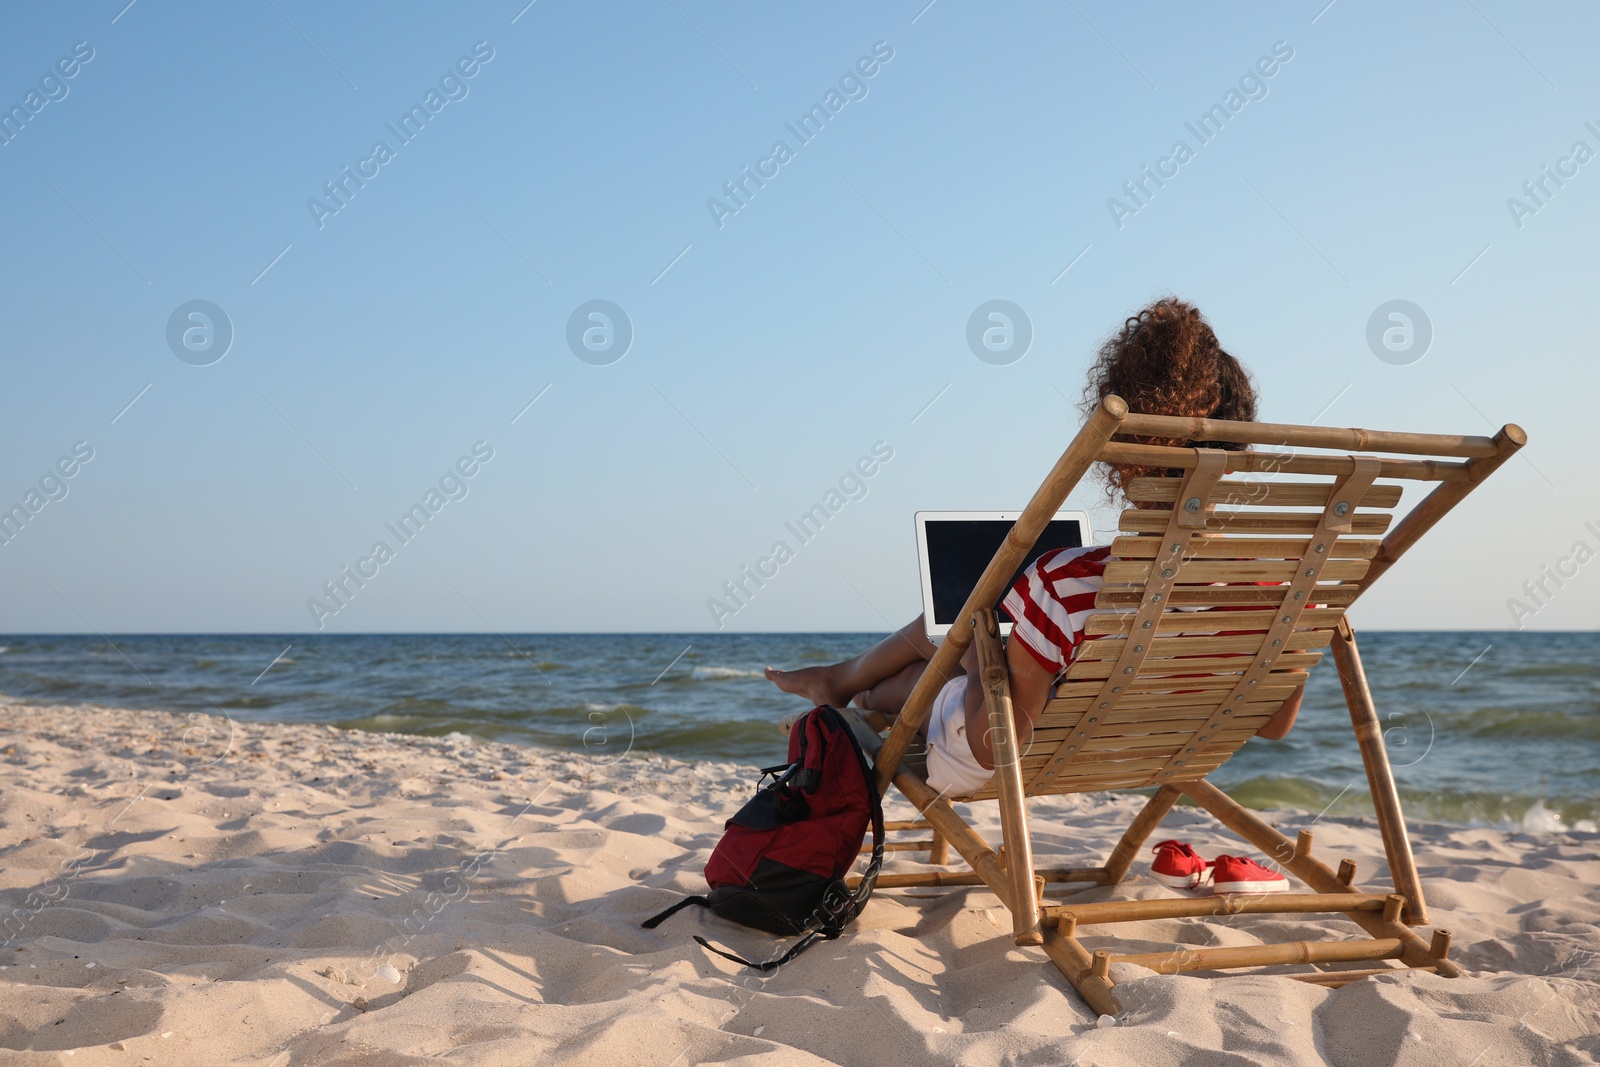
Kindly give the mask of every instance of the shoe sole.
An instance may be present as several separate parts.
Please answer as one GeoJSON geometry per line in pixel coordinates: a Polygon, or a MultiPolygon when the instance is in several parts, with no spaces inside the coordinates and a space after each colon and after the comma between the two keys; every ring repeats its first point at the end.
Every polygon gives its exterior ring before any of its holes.
{"type": "Polygon", "coordinates": [[[1251,894],[1287,892],[1290,888],[1287,880],[1278,879],[1269,881],[1227,882],[1213,883],[1213,892],[1219,894],[1251,894]]]}
{"type": "Polygon", "coordinates": [[[1149,872],[1153,878],[1164,885],[1173,888],[1193,888],[1201,882],[1202,878],[1201,874],[1187,875],[1170,875],[1153,871],[1149,872]]]}

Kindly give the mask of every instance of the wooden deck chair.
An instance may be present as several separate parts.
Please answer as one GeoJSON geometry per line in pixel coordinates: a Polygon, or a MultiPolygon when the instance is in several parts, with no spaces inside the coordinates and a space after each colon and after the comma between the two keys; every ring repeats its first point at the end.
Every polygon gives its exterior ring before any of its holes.
{"type": "Polygon", "coordinates": [[[1300,963],[1371,961],[1377,966],[1290,975],[1332,987],[1392,968],[1386,961],[1456,977],[1446,930],[1425,941],[1409,927],[1428,925],[1427,909],[1372,698],[1346,610],[1413,544],[1527,440],[1521,428],[1508,424],[1493,437],[1432,435],[1137,415],[1115,396],[1106,398],[1067,448],[997,551],[895,722],[877,759],[880,791],[894,784],[923,815],[899,829],[933,830],[932,842],[901,842],[942,865],[953,845],[971,870],[880,875],[878,887],[985,884],[1011,911],[1015,943],[1040,945],[1094,1011],[1120,1013],[1108,967],[1122,961],[1169,973],[1300,963]],[[1331,646],[1353,724],[1392,877],[1392,891],[1362,892],[1349,859],[1333,870],[1313,856],[1309,829],[1290,840],[1205,779],[1265,723],[1331,646]],[[1006,666],[991,610],[1046,524],[1095,461],[1157,466],[1175,475],[1133,480],[1126,495],[1147,507],[1124,510],[1084,643],[1047,704],[1026,751],[1018,753],[1006,666]],[[1308,886],[1311,893],[1117,901],[1045,906],[1044,882],[1119,883],[1162,818],[1185,795],[1308,886]],[[901,761],[939,691],[975,638],[998,771],[988,785],[969,796],[941,797],[901,761]],[[1082,927],[1164,918],[1243,913],[1342,913],[1369,933],[1367,939],[1117,954],[1088,950],[1079,939],[1082,927]],[[1156,790],[1101,867],[1035,869],[1025,797],[1140,787],[1156,790]],[[999,800],[1003,847],[996,851],[955,812],[950,801],[999,800]],[[1391,529],[1404,481],[1439,483],[1391,529]],[[1178,448],[1115,441],[1119,436],[1225,443],[1244,449],[1178,448]]]}

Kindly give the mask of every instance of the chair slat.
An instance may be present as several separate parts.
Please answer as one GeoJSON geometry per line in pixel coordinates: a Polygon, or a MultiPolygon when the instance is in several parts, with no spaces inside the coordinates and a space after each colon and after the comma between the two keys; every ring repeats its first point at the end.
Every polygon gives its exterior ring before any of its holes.
{"type": "MultiPolygon", "coordinates": [[[[1153,737],[1165,734],[1184,734],[1184,739],[1194,735],[1195,731],[1206,723],[1206,717],[1198,718],[1177,718],[1149,723],[1126,723],[1126,729],[1139,729],[1140,733],[1122,734],[1126,737],[1153,737]]],[[[1024,755],[1051,755],[1045,750],[1052,745],[1067,740],[1073,729],[1068,726],[1051,726],[1036,729],[1024,755]]],[[[1252,715],[1232,715],[1229,719],[1229,729],[1247,729],[1253,733],[1271,718],[1266,712],[1257,712],[1252,715]]],[[[1210,744],[1214,737],[1207,737],[1201,744],[1210,744]]]]}
{"type": "MultiPolygon", "coordinates": [[[[1034,771],[1023,770],[1029,796],[1116,789],[1138,788],[1154,784],[1153,777],[1161,769],[1152,758],[1139,761],[1109,761],[1097,767],[1098,773],[1082,773],[1064,774],[1049,767],[1034,771]]],[[[1222,764],[1237,748],[1230,748],[1223,752],[1197,754],[1195,761],[1189,761],[1173,778],[1162,781],[1186,781],[1203,776],[1222,764]]],[[[974,800],[996,795],[992,785],[971,795],[974,800]]]]}
{"type": "MultiPolygon", "coordinates": [[[[1307,538],[1277,538],[1217,536],[1185,545],[1184,556],[1191,559],[1300,559],[1305,553],[1307,538]]],[[[1111,544],[1111,557],[1122,560],[1156,558],[1163,546],[1163,539],[1147,535],[1116,537],[1111,544]]],[[[1375,539],[1358,539],[1341,537],[1327,554],[1334,559],[1359,558],[1369,559],[1376,555],[1382,541],[1375,539]]]]}
{"type": "MultiPolygon", "coordinates": [[[[1055,792],[1077,792],[1116,788],[1135,788],[1156,784],[1154,777],[1168,762],[1162,758],[1146,758],[1119,760],[1106,758],[1094,763],[1076,765],[1087,769],[1085,773],[1075,773],[1064,770],[1055,771],[1047,767],[1033,772],[1024,765],[1023,772],[1026,779],[1044,784],[1046,780],[1053,782],[1053,787],[1042,791],[1055,792]]],[[[1224,752],[1198,756],[1186,762],[1175,777],[1201,776],[1217,768],[1233,754],[1237,746],[1224,752]]]]}
{"type": "MultiPolygon", "coordinates": [[[[1132,694],[1121,700],[1103,716],[1096,716],[1102,722],[1117,722],[1119,714],[1140,714],[1162,709],[1190,708],[1207,713],[1218,705],[1222,691],[1213,690],[1202,693],[1178,694],[1166,693],[1132,694]]],[[[1047,712],[1059,715],[1089,711],[1093,696],[1054,699],[1046,705],[1047,712]]]]}
{"type": "MultiPolygon", "coordinates": [[[[1135,714],[1129,709],[1121,708],[1107,709],[1107,715],[1100,720],[1110,723],[1123,722],[1156,725],[1186,723],[1197,727],[1209,717],[1210,712],[1185,706],[1170,707],[1144,709],[1135,714]]],[[[1045,709],[1034,732],[1035,737],[1058,733],[1074,729],[1082,718],[1086,708],[1064,713],[1055,711],[1059,701],[1052,701],[1045,709]]]]}
{"type": "MultiPolygon", "coordinates": [[[[1206,517],[1204,529],[1209,531],[1283,535],[1310,534],[1319,527],[1321,515],[1313,512],[1274,512],[1216,511],[1206,517]]],[[[1132,533],[1164,533],[1171,513],[1164,509],[1127,509],[1119,517],[1119,530],[1132,533]]],[[[1385,512],[1358,512],[1352,518],[1352,533],[1359,535],[1381,534],[1389,528],[1393,517],[1385,512]]]]}
{"type": "MultiPolygon", "coordinates": [[[[1349,456],[1308,454],[1268,450],[1247,450],[1227,453],[1226,472],[1259,471],[1267,474],[1316,475],[1342,475],[1350,469],[1349,456]]],[[[1098,459],[1103,462],[1182,469],[1195,466],[1197,451],[1189,448],[1112,441],[1103,446],[1098,459]]],[[[1468,463],[1439,460],[1410,460],[1382,457],[1380,477],[1424,481],[1468,482],[1474,479],[1468,463]]]]}
{"type": "MultiPolygon", "coordinates": [[[[1089,763],[1062,765],[1062,770],[1051,772],[1053,776],[1062,781],[1074,778],[1097,777],[1113,773],[1124,775],[1142,771],[1150,774],[1163,768],[1168,760],[1166,756],[1142,756],[1125,759],[1117,759],[1112,755],[1103,753],[1101,758],[1089,763]]],[[[1022,760],[1024,775],[1041,768],[1047,769],[1053,758],[1048,755],[1027,757],[1022,760]]]]}
{"type": "MultiPolygon", "coordinates": [[[[1153,632],[1159,636],[1172,636],[1179,633],[1215,632],[1214,626],[1217,621],[1226,620],[1226,630],[1264,630],[1276,619],[1277,611],[1254,609],[1230,611],[1224,615],[1215,615],[1202,612],[1167,613],[1158,620],[1153,632]]],[[[1132,613],[1091,615],[1086,621],[1084,633],[1089,637],[1131,632],[1134,618],[1132,613]]],[[[1335,626],[1344,613],[1342,608],[1312,608],[1303,612],[1300,621],[1302,628],[1326,629],[1335,626]]]]}
{"type": "MultiPolygon", "coordinates": [[[[1300,570],[1300,559],[1290,560],[1198,560],[1181,563],[1176,569],[1175,580],[1180,583],[1214,583],[1287,582],[1300,570]]],[[[1105,567],[1104,581],[1108,583],[1144,582],[1149,576],[1156,562],[1144,560],[1110,560],[1105,567]]],[[[1365,575],[1371,564],[1366,560],[1324,560],[1319,569],[1318,580],[1335,581],[1357,580],[1365,575]]]]}
{"type": "MultiPolygon", "coordinates": [[[[1113,707],[1097,718],[1108,725],[1122,725],[1129,729],[1198,729],[1210,719],[1216,704],[1210,709],[1198,709],[1189,705],[1174,705],[1137,711],[1123,707],[1113,707]]],[[[1035,738],[1051,730],[1066,738],[1066,732],[1076,728],[1085,717],[1083,710],[1051,716],[1049,704],[1034,729],[1035,738]]],[[[1265,717],[1271,711],[1259,703],[1250,705],[1250,712],[1234,712],[1229,721],[1254,715],[1265,717]]]]}
{"type": "Polygon", "coordinates": [[[1079,716],[1085,716],[1093,708],[1099,722],[1111,723],[1119,721],[1118,714],[1149,718],[1158,713],[1178,710],[1209,715],[1220,704],[1225,692],[1212,691],[1208,694],[1133,694],[1110,709],[1100,709],[1095,697],[1057,698],[1047,703],[1045,714],[1050,716],[1049,725],[1077,724],[1079,716]]]}
{"type": "Polygon", "coordinates": [[[1054,795],[1066,792],[1084,792],[1104,790],[1140,788],[1147,784],[1150,776],[1149,771],[1145,773],[1125,776],[1115,776],[1072,784],[1071,788],[1062,788],[1056,785],[1053,779],[1042,777],[1032,780],[1028,788],[1029,796],[1054,795]]]}
{"type": "MultiPolygon", "coordinates": [[[[1153,638],[1150,642],[1150,656],[1155,657],[1241,653],[1253,655],[1260,649],[1265,633],[1251,633],[1208,636],[1190,635],[1153,638]]],[[[1297,630],[1286,641],[1283,652],[1302,652],[1310,649],[1327,647],[1332,637],[1332,630],[1297,630]]],[[[1084,644],[1078,654],[1079,659],[1114,659],[1124,643],[1132,638],[1118,636],[1096,638],[1084,644]]]]}
{"type": "MultiPolygon", "coordinates": [[[[1167,599],[1172,606],[1200,608],[1246,605],[1259,606],[1265,604],[1277,605],[1282,602],[1283,592],[1275,586],[1247,587],[1206,586],[1176,588],[1167,599]]],[[[1106,587],[1097,595],[1095,607],[1100,608],[1139,605],[1143,591],[1137,586],[1106,587]]],[[[1360,584],[1335,584],[1318,588],[1315,598],[1316,605],[1345,606],[1352,602],[1361,589],[1360,584]]]]}
{"type": "MultiPolygon", "coordinates": [[[[1211,499],[1218,506],[1326,507],[1334,484],[1328,481],[1306,482],[1281,482],[1226,480],[1218,482],[1211,499]]],[[[1140,502],[1175,502],[1183,480],[1178,478],[1138,478],[1129,483],[1125,499],[1140,502]]],[[[1375,484],[1361,497],[1356,506],[1370,508],[1392,508],[1398,504],[1402,494],[1402,487],[1394,484],[1375,484]]]]}
{"type": "MultiPolygon", "coordinates": [[[[1142,667],[1139,673],[1128,677],[1123,686],[1123,694],[1129,696],[1147,693],[1187,693],[1199,696],[1214,690],[1232,690],[1239,680],[1239,673],[1206,673],[1190,672],[1185,674],[1165,673],[1146,678],[1142,667]]],[[[1057,687],[1058,695],[1066,698],[1092,696],[1100,692],[1103,687],[1098,680],[1081,682],[1067,682],[1057,687]]],[[[1270,671],[1269,676],[1275,684],[1281,679],[1283,684],[1298,685],[1306,676],[1304,671],[1270,671]]],[[[1254,660],[1249,657],[1239,657],[1246,667],[1254,660]]]]}
{"type": "MultiPolygon", "coordinates": [[[[1190,657],[1175,657],[1170,660],[1158,660],[1153,662],[1171,664],[1172,673],[1176,674],[1183,670],[1196,671],[1241,671],[1253,661],[1238,654],[1229,655],[1190,657]]],[[[1066,681],[1101,679],[1108,677],[1114,665],[1112,659],[1075,660],[1066,674],[1066,681]]],[[[1320,661],[1321,652],[1310,651],[1282,654],[1277,659],[1276,666],[1286,669],[1291,667],[1310,668],[1320,661]]]]}
{"type": "MultiPolygon", "coordinates": [[[[1206,694],[1175,695],[1166,693],[1146,694],[1131,694],[1107,712],[1107,716],[1099,716],[1101,722],[1117,721],[1113,716],[1119,713],[1145,714],[1165,709],[1178,708],[1208,711],[1218,705],[1223,694],[1212,690],[1207,701],[1206,694]]],[[[1095,701],[1093,696],[1057,697],[1047,702],[1044,715],[1064,717],[1087,712],[1095,701]]]]}
{"type": "MultiPolygon", "coordinates": [[[[1107,736],[1091,739],[1084,745],[1083,751],[1096,752],[1109,752],[1145,750],[1158,750],[1170,754],[1177,752],[1187,745],[1192,735],[1192,730],[1183,733],[1143,734],[1132,734],[1120,736],[1107,736]]],[[[1254,734],[1259,727],[1259,723],[1247,729],[1241,728],[1218,732],[1211,740],[1218,744],[1242,743],[1254,734]]]]}
{"type": "MultiPolygon", "coordinates": [[[[1148,709],[1139,716],[1128,716],[1124,709],[1108,709],[1108,717],[1101,719],[1106,722],[1152,727],[1195,728],[1207,721],[1210,712],[1186,707],[1169,709],[1148,709]]],[[[1048,705],[1034,731],[1033,738],[1050,737],[1061,741],[1080,724],[1083,718],[1082,711],[1067,715],[1051,716],[1048,705]]]]}
{"type": "Polygon", "coordinates": [[[1497,445],[1494,438],[1474,435],[1447,435],[1243,421],[1216,420],[1200,417],[1185,417],[1129,412],[1118,428],[1119,434],[1247,444],[1266,444],[1298,450],[1306,448],[1329,449],[1338,451],[1389,452],[1423,456],[1488,457],[1496,455],[1497,445]]]}

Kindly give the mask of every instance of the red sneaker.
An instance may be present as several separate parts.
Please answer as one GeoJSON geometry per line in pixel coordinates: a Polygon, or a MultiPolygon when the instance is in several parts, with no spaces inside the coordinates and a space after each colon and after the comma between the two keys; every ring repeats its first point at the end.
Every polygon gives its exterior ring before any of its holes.
{"type": "Polygon", "coordinates": [[[1275,873],[1253,860],[1246,858],[1219,854],[1212,866],[1212,888],[1214,893],[1273,893],[1286,892],[1290,887],[1287,879],[1275,873]]]}
{"type": "Polygon", "coordinates": [[[1167,840],[1158,843],[1152,850],[1157,857],[1150,865],[1151,876],[1166,886],[1177,888],[1192,888],[1199,884],[1204,877],[1207,865],[1188,843],[1174,840],[1167,840]]]}

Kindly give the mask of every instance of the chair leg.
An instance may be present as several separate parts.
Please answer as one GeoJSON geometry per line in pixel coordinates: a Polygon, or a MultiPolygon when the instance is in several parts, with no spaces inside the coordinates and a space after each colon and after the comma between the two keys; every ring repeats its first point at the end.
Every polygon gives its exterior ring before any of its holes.
{"type": "Polygon", "coordinates": [[[932,839],[932,845],[929,851],[928,864],[941,866],[949,864],[949,843],[947,837],[935,830],[932,839]]]}
{"type": "Polygon", "coordinates": [[[1105,866],[1106,884],[1118,884],[1127,874],[1133,861],[1150,835],[1170,811],[1182,794],[1175,787],[1163,786],[1150,799],[1129,827],[1114,849],[1105,866]]]}
{"type": "MultiPolygon", "coordinates": [[[[995,853],[977,832],[966,824],[946,800],[913,773],[903,770],[892,782],[895,786],[950,843],[968,864],[976,875],[1009,909],[1011,905],[1011,878],[1001,866],[995,853]]],[[[936,878],[927,884],[969,884],[936,878]]],[[[901,880],[900,885],[912,884],[901,880]]]]}
{"type": "MultiPolygon", "coordinates": [[[[1226,827],[1277,860],[1318,893],[1350,893],[1358,890],[1341,881],[1333,871],[1311,856],[1299,854],[1294,843],[1205,779],[1183,783],[1179,788],[1213,815],[1226,827]]],[[[1463,971],[1452,961],[1435,957],[1426,941],[1401,922],[1384,917],[1356,912],[1349,917],[1374,937],[1397,938],[1404,948],[1400,959],[1411,967],[1433,966],[1444,977],[1458,977],[1463,971]]]]}
{"type": "Polygon", "coordinates": [[[1102,1015],[1118,1016],[1123,1013],[1123,1006],[1112,991],[1113,985],[1108,974],[1097,972],[1094,959],[1073,934],[1047,927],[1044,932],[1043,946],[1046,953],[1091,1009],[1102,1015]]]}
{"type": "Polygon", "coordinates": [[[1332,650],[1364,765],[1395,890],[1407,899],[1402,920],[1410,926],[1427,925],[1429,921],[1424,894],[1406,829],[1396,786],[1384,743],[1382,728],[1363,669],[1353,629],[1345,618],[1341,618],[1332,639],[1332,650]]]}
{"type": "Polygon", "coordinates": [[[1004,863],[1011,885],[1011,908],[1015,944],[1042,944],[1039,928],[1039,905],[1012,702],[1009,687],[1009,675],[993,610],[982,610],[973,615],[973,629],[988,720],[988,737],[994,760],[1005,856],[1004,863]]]}

